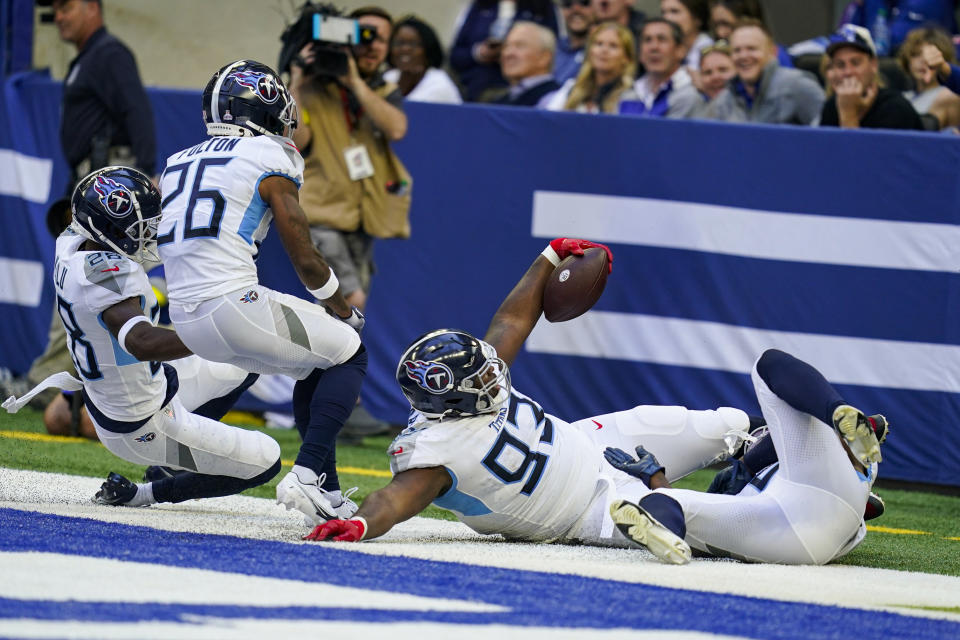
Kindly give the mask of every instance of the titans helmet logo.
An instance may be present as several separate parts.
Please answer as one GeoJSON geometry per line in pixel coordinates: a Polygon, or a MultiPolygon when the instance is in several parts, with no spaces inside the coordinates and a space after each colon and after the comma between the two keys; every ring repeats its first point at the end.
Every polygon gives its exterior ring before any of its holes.
{"type": "Polygon", "coordinates": [[[404,362],[407,377],[416,382],[420,387],[433,394],[441,394],[453,388],[453,372],[445,365],[438,362],[430,362],[419,360],[409,360],[404,362]]]}
{"type": "Polygon", "coordinates": [[[246,71],[238,71],[231,75],[237,83],[245,87],[252,89],[257,96],[264,102],[268,104],[276,103],[280,96],[280,90],[274,77],[268,74],[246,71]]]}
{"type": "Polygon", "coordinates": [[[133,204],[133,197],[130,191],[123,185],[109,178],[98,176],[95,181],[93,187],[95,191],[99,196],[99,201],[110,215],[114,217],[121,218],[127,215],[131,211],[133,204]]]}

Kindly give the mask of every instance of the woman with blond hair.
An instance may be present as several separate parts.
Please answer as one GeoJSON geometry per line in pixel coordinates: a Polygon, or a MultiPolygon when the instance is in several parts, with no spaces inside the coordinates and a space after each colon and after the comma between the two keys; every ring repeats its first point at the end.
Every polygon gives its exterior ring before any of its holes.
{"type": "Polygon", "coordinates": [[[618,113],[621,101],[636,98],[633,88],[637,68],[635,43],[632,34],[626,27],[614,22],[604,22],[596,27],[590,35],[586,48],[586,57],[576,78],[569,80],[556,92],[544,98],[541,104],[545,109],[557,111],[561,110],[594,113],[618,113]]]}

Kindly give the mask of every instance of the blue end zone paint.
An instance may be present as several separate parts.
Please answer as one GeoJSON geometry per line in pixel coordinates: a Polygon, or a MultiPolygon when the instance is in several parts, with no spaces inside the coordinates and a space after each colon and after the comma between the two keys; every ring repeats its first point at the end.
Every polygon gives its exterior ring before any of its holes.
{"type": "Polygon", "coordinates": [[[916,638],[952,640],[960,635],[960,624],[886,613],[700,592],[582,577],[357,553],[333,544],[296,544],[167,531],[9,509],[0,509],[0,550],[50,552],[204,569],[248,575],[291,579],[431,597],[483,602],[510,608],[502,613],[477,613],[297,607],[263,607],[162,604],[119,606],[114,602],[83,603],[0,599],[0,618],[102,621],[186,621],[187,615],[384,622],[419,621],[524,626],[690,630],[762,638],[801,640],[815,637],[844,639],[868,629],[887,640],[916,638]]]}

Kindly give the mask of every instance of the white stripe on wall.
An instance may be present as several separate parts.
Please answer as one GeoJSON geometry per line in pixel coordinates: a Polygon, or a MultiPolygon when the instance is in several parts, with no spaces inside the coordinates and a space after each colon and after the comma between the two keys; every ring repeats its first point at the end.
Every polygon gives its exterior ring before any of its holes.
{"type": "Polygon", "coordinates": [[[833,383],[935,391],[960,392],[960,346],[776,331],[741,327],[719,323],[636,314],[592,311],[572,321],[554,324],[542,319],[526,342],[527,349],[532,352],[591,357],[701,368],[749,374],[756,358],[767,348],[781,349],[811,363],[833,383]]]}
{"type": "Polygon", "coordinates": [[[0,194],[5,195],[19,197],[35,203],[45,203],[49,197],[53,167],[52,160],[28,156],[9,149],[0,149],[0,194]]]}
{"type": "Polygon", "coordinates": [[[534,237],[581,237],[596,241],[693,250],[766,259],[917,270],[955,272],[960,271],[960,225],[877,220],[772,212],[677,201],[544,191],[535,191],[531,231],[534,237]]]}
{"type": "Polygon", "coordinates": [[[0,257],[0,303],[16,304],[31,307],[39,306],[44,284],[45,270],[42,262],[13,259],[0,257]]]}

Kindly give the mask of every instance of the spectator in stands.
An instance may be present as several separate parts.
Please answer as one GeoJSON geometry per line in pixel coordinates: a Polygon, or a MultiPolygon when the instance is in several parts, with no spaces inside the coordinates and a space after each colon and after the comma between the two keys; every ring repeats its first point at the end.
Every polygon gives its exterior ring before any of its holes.
{"type": "Polygon", "coordinates": [[[813,75],[796,69],[784,68],[778,64],[773,40],[765,26],[757,20],[746,19],[739,23],[731,35],[731,51],[736,74],[727,87],[697,116],[731,122],[754,122],[810,125],[816,121],[824,104],[824,92],[813,75]]]}
{"type": "Polygon", "coordinates": [[[595,23],[595,11],[592,5],[592,0],[560,0],[561,11],[566,29],[566,35],[558,40],[554,66],[554,77],[558,83],[563,84],[568,80],[576,77],[584,58],[585,45],[591,28],[595,23]]]}
{"type": "Polygon", "coordinates": [[[532,21],[545,26],[557,34],[560,17],[552,0],[473,0],[463,11],[457,21],[458,26],[451,53],[450,67],[458,74],[460,83],[464,90],[466,100],[471,102],[488,100],[501,93],[507,83],[501,74],[499,60],[503,41],[512,23],[516,20],[532,21]]]}
{"type": "MultiPolygon", "coordinates": [[[[709,15],[707,0],[661,0],[660,4],[662,17],[678,25],[683,33],[683,40],[682,45],[686,53],[683,63],[694,75],[698,73],[701,49],[713,43],[713,39],[705,31],[709,22],[709,15]]],[[[641,37],[641,49],[644,44],[641,37]]]]}
{"type": "Polygon", "coordinates": [[[686,51],[681,28],[678,24],[663,18],[655,18],[647,21],[641,33],[640,60],[646,71],[635,83],[634,90],[637,95],[635,99],[621,101],[620,113],[658,117],[683,118],[688,116],[702,101],[683,62],[686,51]]]}
{"type": "Polygon", "coordinates": [[[459,89],[443,69],[444,56],[438,37],[431,26],[414,16],[407,16],[396,23],[389,45],[389,62],[393,68],[384,73],[384,81],[397,85],[406,100],[413,101],[460,104],[462,100],[459,89]]]}
{"type": "MultiPolygon", "coordinates": [[[[291,93],[299,106],[302,126],[295,128],[293,139],[305,159],[304,180],[299,200],[310,225],[311,238],[338,278],[341,290],[348,304],[364,309],[374,270],[373,251],[375,238],[409,238],[410,230],[408,215],[411,202],[412,178],[390,145],[406,136],[408,122],[403,110],[403,97],[398,86],[385,82],[380,70],[385,60],[392,31],[391,15],[380,7],[364,7],[349,13],[349,17],[376,28],[376,38],[371,44],[355,47],[347,58],[347,74],[337,77],[315,64],[315,50],[307,29],[305,42],[285,43],[283,47],[299,53],[289,63],[291,93]]],[[[380,433],[389,426],[375,419],[359,405],[340,433],[347,437],[380,433]]],[[[304,34],[297,26],[305,20],[311,24],[315,6],[308,3],[301,8],[301,17],[285,34],[304,34]]]]}
{"type": "Polygon", "coordinates": [[[948,65],[956,62],[954,49],[950,37],[940,29],[926,27],[913,30],[908,34],[899,51],[898,60],[903,69],[910,75],[914,82],[915,89],[904,94],[921,117],[929,129],[945,129],[960,127],[960,97],[942,84],[938,77],[939,70],[937,62],[941,61],[948,65]],[[929,65],[923,51],[928,48],[933,49],[934,66],[929,65]],[[936,118],[936,123],[928,123],[925,118],[936,118]]]}
{"type": "Polygon", "coordinates": [[[639,45],[641,31],[646,19],[645,14],[634,8],[635,0],[593,0],[596,22],[613,21],[627,28],[633,37],[635,45],[639,45]]]}
{"type": "MultiPolygon", "coordinates": [[[[768,27],[764,14],[762,6],[758,0],[710,0],[709,4],[710,10],[710,33],[714,38],[728,41],[736,24],[743,19],[750,18],[758,20],[768,27]]],[[[777,44],[777,58],[781,67],[794,67],[793,60],[784,46],[777,44]]]]}
{"type": "Polygon", "coordinates": [[[821,126],[838,126],[844,128],[859,128],[924,129],[922,121],[912,106],[899,92],[880,86],[876,50],[869,31],[862,27],[846,23],[831,36],[827,54],[830,58],[833,95],[824,103],[820,121],[821,126]]]}
{"type": "Polygon", "coordinates": [[[511,83],[508,92],[495,101],[500,104],[519,106],[537,106],[543,98],[561,87],[552,76],[553,61],[556,44],[556,39],[553,33],[547,28],[532,22],[518,21],[511,27],[503,46],[501,56],[502,75],[511,83]]]}
{"type": "Polygon", "coordinates": [[[723,92],[728,83],[735,77],[736,73],[733,63],[731,50],[727,41],[721,40],[701,50],[700,65],[700,79],[701,85],[700,89],[707,102],[711,101],[723,92]]]}
{"type": "Polygon", "coordinates": [[[72,171],[72,178],[68,193],[72,192],[74,182],[92,171],[108,165],[122,165],[136,167],[148,175],[154,175],[156,156],[155,132],[151,107],[140,79],[135,59],[128,47],[105,29],[100,0],[53,0],[54,20],[62,40],[72,43],[78,50],[77,56],[72,60],[64,83],[60,137],[65,156],[72,171]]]}
{"type": "Polygon", "coordinates": [[[875,49],[881,57],[893,54],[899,48],[909,32],[918,27],[936,25],[950,33],[956,33],[957,26],[955,18],[956,0],[852,0],[841,13],[841,24],[848,23],[867,28],[875,40],[875,49]],[[881,36],[886,41],[886,47],[880,44],[881,36]],[[880,15],[880,11],[885,11],[885,19],[880,15]],[[879,33],[877,29],[882,29],[883,33],[879,33]]]}
{"type": "Polygon", "coordinates": [[[587,56],[576,78],[568,81],[557,91],[540,103],[543,108],[556,111],[565,110],[592,113],[618,113],[621,101],[636,98],[633,88],[637,65],[635,54],[636,49],[631,32],[627,27],[615,22],[604,22],[593,30],[587,44],[587,56]]]}

